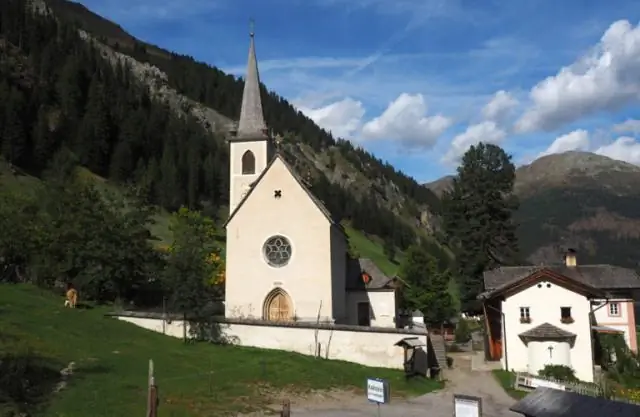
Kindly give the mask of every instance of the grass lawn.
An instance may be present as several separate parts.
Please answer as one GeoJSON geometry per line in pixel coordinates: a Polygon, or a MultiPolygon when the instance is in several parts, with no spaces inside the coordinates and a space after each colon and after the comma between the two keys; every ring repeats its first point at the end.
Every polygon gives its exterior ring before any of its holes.
{"type": "Polygon", "coordinates": [[[144,415],[147,371],[149,358],[154,360],[160,396],[160,415],[174,417],[223,415],[263,408],[285,395],[293,395],[330,388],[359,390],[362,396],[366,377],[388,378],[394,395],[407,396],[428,392],[440,388],[440,383],[424,379],[406,382],[401,371],[367,367],[345,362],[323,360],[292,353],[201,343],[185,345],[180,340],[154,333],[103,315],[107,310],[101,307],[90,309],[64,309],[62,298],[28,285],[1,284],[0,289],[0,354],[19,351],[27,347],[40,357],[46,358],[57,372],[73,361],[77,367],[66,388],[53,396],[38,415],[63,417],[111,417],[144,415]]]}
{"type": "Polygon", "coordinates": [[[513,398],[517,400],[521,399],[526,396],[529,392],[518,390],[513,388],[515,375],[511,372],[503,370],[493,370],[492,373],[496,379],[507,393],[513,398]]]}
{"type": "Polygon", "coordinates": [[[400,262],[401,262],[402,254],[398,253],[395,260],[397,263],[391,261],[384,252],[382,243],[376,238],[370,238],[361,232],[357,230],[345,225],[345,230],[353,247],[357,250],[362,258],[369,258],[388,276],[393,277],[398,271],[400,262]]]}

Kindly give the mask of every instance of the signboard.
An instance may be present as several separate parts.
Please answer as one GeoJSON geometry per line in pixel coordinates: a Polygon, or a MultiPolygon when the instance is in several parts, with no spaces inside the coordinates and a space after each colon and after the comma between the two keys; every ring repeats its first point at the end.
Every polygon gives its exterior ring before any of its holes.
{"type": "Polygon", "coordinates": [[[385,404],[390,402],[390,391],[388,381],[376,378],[367,378],[367,387],[366,389],[367,399],[378,404],[385,404]]]}
{"type": "Polygon", "coordinates": [[[481,398],[471,396],[454,394],[454,417],[482,417],[482,402],[481,398]]]}

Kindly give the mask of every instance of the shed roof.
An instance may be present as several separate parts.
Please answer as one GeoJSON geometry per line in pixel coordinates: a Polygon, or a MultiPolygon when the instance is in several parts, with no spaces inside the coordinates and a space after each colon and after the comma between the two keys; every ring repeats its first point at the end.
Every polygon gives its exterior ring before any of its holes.
{"type": "Polygon", "coordinates": [[[549,323],[544,323],[519,334],[520,337],[524,339],[533,339],[537,340],[552,339],[568,339],[577,337],[575,334],[562,329],[555,326],[549,323]]]}
{"type": "Polygon", "coordinates": [[[640,416],[640,406],[632,404],[609,400],[602,398],[589,396],[571,392],[541,387],[525,397],[510,408],[510,410],[527,416],[536,417],[573,417],[596,416],[635,417],[640,416]]]}

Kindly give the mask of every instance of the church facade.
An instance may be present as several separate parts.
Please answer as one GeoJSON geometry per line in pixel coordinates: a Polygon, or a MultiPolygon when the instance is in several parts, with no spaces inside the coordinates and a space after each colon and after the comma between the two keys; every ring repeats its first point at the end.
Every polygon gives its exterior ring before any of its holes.
{"type": "Polygon", "coordinates": [[[236,131],[229,139],[230,168],[229,217],[226,223],[226,265],[225,314],[226,318],[247,318],[278,322],[316,322],[381,327],[396,327],[397,318],[396,293],[396,280],[386,276],[369,259],[351,259],[348,254],[348,239],[342,226],[334,219],[321,201],[313,195],[304,182],[278,151],[267,129],[262,109],[258,68],[255,51],[255,40],[252,32],[240,119],[236,131]]]}

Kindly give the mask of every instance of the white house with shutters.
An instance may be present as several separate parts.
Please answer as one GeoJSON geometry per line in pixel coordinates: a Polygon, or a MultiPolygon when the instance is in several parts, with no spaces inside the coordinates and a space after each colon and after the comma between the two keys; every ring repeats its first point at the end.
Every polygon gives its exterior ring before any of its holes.
{"type": "Polygon", "coordinates": [[[485,272],[484,277],[485,291],[480,297],[483,301],[487,330],[487,360],[500,360],[504,369],[536,374],[547,365],[563,365],[572,368],[579,379],[589,382],[594,381],[595,337],[597,333],[622,333],[631,351],[637,351],[635,318],[633,298],[640,286],[640,278],[634,270],[607,265],[578,265],[575,251],[568,251],[561,265],[504,267],[485,272]]]}

